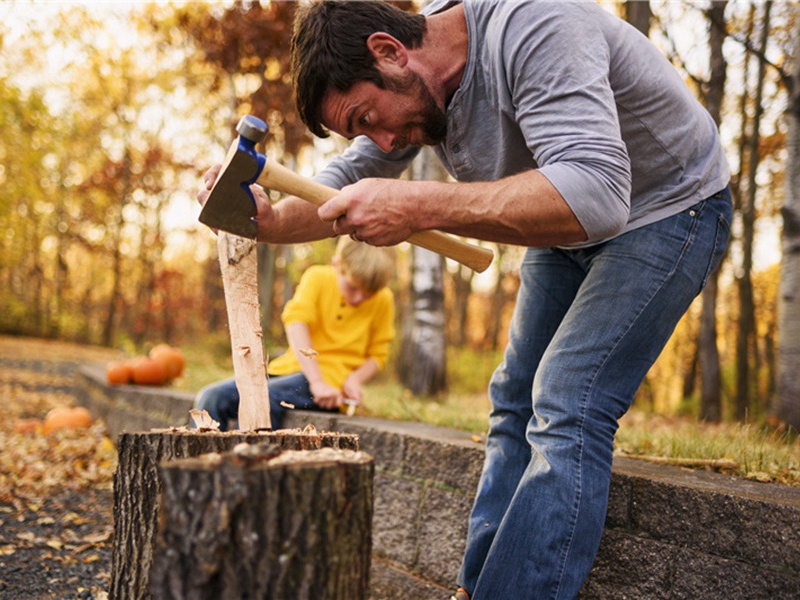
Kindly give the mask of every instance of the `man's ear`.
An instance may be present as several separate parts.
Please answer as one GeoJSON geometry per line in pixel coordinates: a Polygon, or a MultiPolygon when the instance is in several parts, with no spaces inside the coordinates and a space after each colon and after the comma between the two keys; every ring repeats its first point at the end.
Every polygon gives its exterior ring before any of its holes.
{"type": "Polygon", "coordinates": [[[369,36],[366,43],[369,50],[379,65],[383,64],[387,66],[391,65],[400,67],[404,67],[408,61],[408,53],[404,44],[389,34],[384,32],[376,32],[369,36]]]}

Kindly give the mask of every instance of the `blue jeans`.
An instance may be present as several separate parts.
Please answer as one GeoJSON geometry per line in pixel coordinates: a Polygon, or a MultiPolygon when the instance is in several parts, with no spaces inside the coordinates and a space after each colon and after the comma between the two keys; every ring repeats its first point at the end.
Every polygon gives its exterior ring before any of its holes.
{"type": "MultiPolygon", "coordinates": [[[[280,376],[269,376],[268,381],[270,408],[270,414],[273,430],[281,428],[286,407],[282,406],[281,402],[293,405],[296,409],[329,411],[316,405],[311,394],[308,381],[302,372],[280,376]]],[[[234,378],[232,378],[212,384],[201,389],[196,398],[195,405],[199,410],[206,410],[212,418],[220,423],[220,430],[224,431],[228,430],[228,421],[238,419],[239,395],[234,378]]],[[[335,408],[328,412],[338,412],[335,408]]]]}
{"type": "Polygon", "coordinates": [[[596,557],[606,514],[614,438],[620,417],[628,410],[636,391],[681,318],[720,261],[728,242],[732,211],[730,193],[727,188],[681,213],[587,249],[528,249],[520,271],[521,282],[504,359],[491,379],[489,391],[492,407],[485,462],[469,524],[467,546],[458,582],[477,600],[565,599],[576,597],[596,557]]]}

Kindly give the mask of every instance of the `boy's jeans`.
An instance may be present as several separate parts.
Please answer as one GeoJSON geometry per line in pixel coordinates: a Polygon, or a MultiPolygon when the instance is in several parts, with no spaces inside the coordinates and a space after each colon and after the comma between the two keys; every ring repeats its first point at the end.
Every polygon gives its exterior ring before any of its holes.
{"type": "Polygon", "coordinates": [[[489,390],[492,407],[484,468],[470,520],[466,551],[458,581],[477,600],[503,600],[575,598],[592,565],[600,542],[606,513],[615,432],[636,391],[680,319],[720,261],[728,242],[732,211],[728,188],[681,213],[593,247],[579,250],[529,249],[520,270],[521,282],[504,359],[493,376],[489,390]]]}
{"type": "MultiPolygon", "coordinates": [[[[281,406],[281,402],[292,405],[297,409],[304,410],[325,410],[315,404],[312,397],[307,379],[302,372],[280,376],[270,376],[268,382],[270,406],[270,414],[273,430],[281,429],[284,414],[288,408],[281,406]]],[[[227,430],[229,421],[238,419],[239,395],[234,378],[205,386],[198,394],[195,405],[199,410],[206,410],[212,418],[220,423],[220,430],[227,430]]]]}

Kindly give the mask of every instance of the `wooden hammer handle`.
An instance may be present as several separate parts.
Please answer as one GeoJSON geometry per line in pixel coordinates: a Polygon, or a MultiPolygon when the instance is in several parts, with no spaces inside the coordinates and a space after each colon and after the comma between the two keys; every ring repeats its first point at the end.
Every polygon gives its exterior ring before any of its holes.
{"type": "MultiPolygon", "coordinates": [[[[337,194],[338,190],[304,177],[281,165],[268,157],[264,167],[256,182],[263,187],[298,197],[314,204],[320,206],[337,194]]],[[[489,249],[465,242],[439,231],[429,230],[412,234],[406,241],[452,259],[478,272],[486,270],[493,260],[493,252],[489,249]]]]}

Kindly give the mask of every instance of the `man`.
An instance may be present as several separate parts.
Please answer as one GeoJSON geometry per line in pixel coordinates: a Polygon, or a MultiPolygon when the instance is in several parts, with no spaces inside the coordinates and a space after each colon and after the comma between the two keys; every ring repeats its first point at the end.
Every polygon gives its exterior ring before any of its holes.
{"type": "Polygon", "coordinates": [[[436,229],[481,239],[529,246],[520,270],[521,282],[505,355],[489,386],[492,408],[484,469],[471,516],[466,549],[455,598],[478,600],[575,598],[596,556],[605,518],[615,431],[633,396],[679,320],[719,262],[727,244],[732,210],[727,186],[729,175],[714,123],[688,91],[672,67],[643,36],[590,1],[566,2],[467,0],[462,3],[432,2],[423,15],[412,15],[375,2],[322,2],[299,9],[292,48],[298,112],[314,134],[326,136],[326,129],[356,140],[316,178],[343,191],[317,210],[320,220],[309,227],[313,210],[296,199],[260,208],[261,237],[266,241],[293,242],[346,233],[375,245],[396,244],[417,230],[436,229]],[[423,144],[430,144],[458,183],[399,181],[385,178],[399,175],[423,144]]]}

